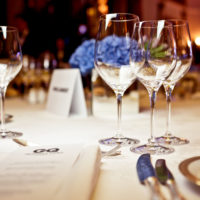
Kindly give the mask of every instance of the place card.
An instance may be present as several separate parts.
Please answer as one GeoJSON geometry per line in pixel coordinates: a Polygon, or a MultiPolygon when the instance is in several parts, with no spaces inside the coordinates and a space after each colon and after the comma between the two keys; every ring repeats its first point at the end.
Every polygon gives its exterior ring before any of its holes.
{"type": "Polygon", "coordinates": [[[87,116],[87,111],[85,99],[83,89],[82,82],[79,69],[55,69],[53,73],[48,94],[47,105],[47,110],[49,111],[57,114],[66,116],[73,115],[87,116]]]}
{"type": "Polygon", "coordinates": [[[69,144],[65,145],[46,146],[34,147],[27,147],[16,151],[10,154],[6,159],[1,162],[0,169],[0,194],[1,200],[49,200],[53,200],[57,199],[62,200],[89,200],[95,185],[94,180],[100,166],[99,147],[96,145],[89,145],[85,147],[83,144],[69,144]],[[80,193],[77,194],[77,191],[81,186],[80,193]]]}

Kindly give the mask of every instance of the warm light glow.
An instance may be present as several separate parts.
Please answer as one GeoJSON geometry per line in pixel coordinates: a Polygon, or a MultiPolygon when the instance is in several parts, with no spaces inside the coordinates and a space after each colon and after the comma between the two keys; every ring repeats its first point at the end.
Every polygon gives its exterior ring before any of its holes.
{"type": "Polygon", "coordinates": [[[103,4],[102,4],[98,6],[98,10],[102,13],[104,14],[108,13],[108,6],[103,4]]]}
{"type": "Polygon", "coordinates": [[[44,68],[47,69],[49,68],[50,63],[49,59],[45,58],[44,61],[44,68]]]}
{"type": "Polygon", "coordinates": [[[198,46],[200,46],[200,37],[197,37],[195,40],[195,44],[198,46]]]}
{"type": "Polygon", "coordinates": [[[107,4],[108,0],[98,0],[98,9],[100,13],[104,14],[108,13],[108,11],[109,9],[107,4]]]}
{"type": "Polygon", "coordinates": [[[29,61],[28,56],[24,55],[26,56],[23,56],[23,67],[27,69],[29,64],[29,61]]]}
{"type": "Polygon", "coordinates": [[[98,4],[107,4],[107,0],[98,0],[98,4]]]}
{"type": "Polygon", "coordinates": [[[87,15],[92,16],[96,15],[95,14],[95,8],[91,7],[92,8],[88,8],[86,12],[87,12],[87,15]]]}

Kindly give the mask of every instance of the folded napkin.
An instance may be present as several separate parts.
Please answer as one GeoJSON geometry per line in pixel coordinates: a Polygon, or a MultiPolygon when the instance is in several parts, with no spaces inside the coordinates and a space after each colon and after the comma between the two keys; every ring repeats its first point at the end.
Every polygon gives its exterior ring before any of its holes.
{"type": "Polygon", "coordinates": [[[87,200],[91,199],[91,196],[95,187],[100,170],[101,153],[99,148],[95,145],[91,145],[89,146],[85,146],[74,163],[70,171],[70,175],[66,178],[62,186],[62,187],[56,197],[56,199],[61,200],[61,199],[66,200],[87,200]]]}
{"type": "Polygon", "coordinates": [[[0,161],[0,196],[1,200],[67,200],[89,200],[92,194],[99,173],[101,156],[100,150],[98,145],[89,145],[85,146],[82,144],[68,144],[66,145],[45,146],[29,147],[25,147],[12,153],[2,161],[0,161]]]}

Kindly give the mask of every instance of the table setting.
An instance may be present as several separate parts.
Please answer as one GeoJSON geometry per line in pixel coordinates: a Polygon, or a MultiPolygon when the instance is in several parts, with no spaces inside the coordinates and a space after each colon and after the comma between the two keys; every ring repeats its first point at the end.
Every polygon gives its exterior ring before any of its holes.
{"type": "MultiPolygon", "coordinates": [[[[188,22],[184,20],[159,20],[139,21],[139,17],[133,14],[123,13],[112,13],[103,15],[99,19],[99,26],[96,40],[91,42],[94,67],[98,74],[113,91],[116,97],[117,110],[116,114],[117,122],[112,118],[90,115],[86,117],[81,115],[67,117],[49,111],[45,104],[30,104],[23,99],[15,98],[6,100],[4,105],[5,94],[8,84],[19,72],[22,66],[22,53],[19,43],[16,29],[8,27],[0,26],[0,43],[4,48],[0,49],[1,124],[0,131],[1,142],[0,149],[0,196],[2,200],[44,199],[61,200],[67,199],[72,200],[108,200],[112,199],[119,200],[123,199],[182,200],[197,200],[200,196],[200,147],[199,124],[200,100],[196,99],[173,101],[172,92],[177,82],[189,71],[193,56],[188,22]],[[150,110],[139,113],[135,113],[129,117],[123,117],[123,107],[131,108],[132,104],[123,104],[123,96],[126,90],[137,80],[143,84],[149,97],[150,110]],[[159,109],[155,112],[157,93],[162,85],[165,89],[167,109],[159,109]],[[8,117],[10,123],[5,123],[8,117]]],[[[73,107],[80,103],[74,100],[73,107]]],[[[55,105],[61,102],[55,101],[55,105]]]]}

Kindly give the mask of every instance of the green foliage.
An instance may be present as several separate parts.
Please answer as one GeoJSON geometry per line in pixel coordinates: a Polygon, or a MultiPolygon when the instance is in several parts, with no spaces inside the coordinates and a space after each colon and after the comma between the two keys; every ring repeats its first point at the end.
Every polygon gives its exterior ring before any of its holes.
{"type": "MultiPolygon", "coordinates": [[[[150,53],[151,57],[156,58],[164,58],[165,57],[167,53],[165,45],[161,45],[157,47],[150,47],[150,53]]],[[[144,45],[146,51],[147,50],[148,44],[148,42],[147,41],[144,45]]]]}

